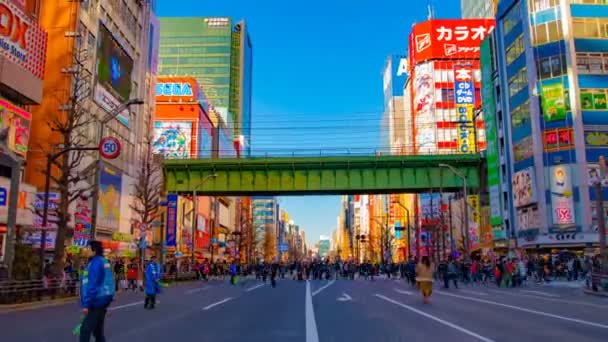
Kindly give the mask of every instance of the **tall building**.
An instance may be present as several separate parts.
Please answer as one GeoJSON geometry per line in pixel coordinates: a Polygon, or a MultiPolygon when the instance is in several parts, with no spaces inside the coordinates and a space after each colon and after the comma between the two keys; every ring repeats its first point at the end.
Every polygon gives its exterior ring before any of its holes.
{"type": "Polygon", "coordinates": [[[384,131],[388,133],[388,136],[384,137],[382,146],[390,148],[390,154],[410,154],[412,150],[411,117],[411,103],[404,98],[404,88],[408,78],[409,68],[409,61],[407,57],[402,55],[393,55],[388,57],[384,70],[383,75],[384,109],[383,124],[384,131]]]}
{"type": "Polygon", "coordinates": [[[331,242],[330,237],[328,236],[321,235],[318,242],[318,256],[321,258],[327,258],[329,255],[330,248],[331,242]]]}
{"type": "MultiPolygon", "coordinates": [[[[608,23],[608,5],[603,1],[540,1],[502,0],[498,6],[495,55],[499,79],[496,106],[499,131],[498,138],[504,137],[506,164],[502,171],[505,176],[502,183],[508,194],[503,198],[510,209],[507,228],[520,247],[527,248],[558,245],[582,248],[598,241],[595,196],[590,184],[598,174],[598,161],[600,156],[608,154],[608,120],[607,111],[608,81],[606,27],[608,23]]],[[[602,195],[607,199],[608,191],[604,190],[602,195]]]]}
{"type": "Polygon", "coordinates": [[[257,257],[263,257],[266,239],[266,235],[271,235],[272,239],[276,239],[279,226],[279,222],[278,220],[279,214],[277,211],[277,200],[273,197],[264,197],[261,196],[257,197],[252,197],[251,201],[253,221],[253,226],[256,232],[257,242],[256,249],[258,253],[257,257]]]}
{"type": "Polygon", "coordinates": [[[462,18],[466,19],[479,18],[494,18],[497,4],[499,0],[461,0],[461,10],[462,18]]]}
{"type": "MultiPolygon", "coordinates": [[[[28,1],[0,0],[0,8],[2,12],[2,29],[0,33],[2,44],[0,51],[0,132],[8,137],[0,150],[0,274],[5,265],[10,265],[13,259],[13,243],[8,243],[16,238],[16,227],[30,229],[34,224],[34,216],[29,207],[36,197],[36,188],[28,183],[19,183],[23,170],[14,164],[16,160],[29,163],[33,160],[30,156],[29,143],[32,139],[31,121],[44,121],[43,113],[34,113],[35,107],[43,101],[43,85],[46,73],[45,64],[47,49],[47,31],[40,22],[40,1],[28,1]],[[12,185],[19,185],[19,200],[17,204],[17,221],[9,224],[8,218],[12,185]],[[17,180],[16,184],[11,184],[11,180],[17,180]]],[[[36,231],[37,239],[39,245],[41,231],[36,231]]]]}
{"type": "Polygon", "coordinates": [[[219,142],[214,145],[221,155],[225,147],[221,144],[234,146],[238,154],[249,155],[251,144],[251,128],[252,44],[244,20],[234,24],[231,18],[221,17],[161,17],[160,59],[159,74],[170,76],[190,76],[196,78],[211,106],[214,125],[220,128],[219,142]]]}
{"type": "MultiPolygon", "coordinates": [[[[102,121],[130,99],[143,99],[145,104],[125,109],[103,127],[104,135],[118,138],[121,143],[121,154],[115,159],[101,161],[98,171],[98,204],[95,209],[91,199],[82,197],[72,204],[73,219],[69,224],[80,228],[77,232],[83,238],[74,240],[74,244],[81,245],[88,239],[91,222],[96,226],[96,238],[103,241],[105,248],[118,255],[135,255],[135,250],[131,234],[134,217],[132,211],[134,187],[138,176],[139,161],[146,148],[143,137],[151,125],[149,118],[154,112],[154,99],[155,37],[158,26],[154,21],[154,1],[62,1],[40,1],[39,18],[41,26],[48,31],[48,45],[54,47],[46,53],[46,70],[44,82],[44,96],[40,105],[33,110],[30,140],[30,146],[36,146],[36,150],[30,151],[25,176],[26,180],[42,191],[45,178],[40,171],[45,169],[47,153],[64,143],[63,137],[49,126],[48,122],[54,118],[65,121],[72,112],[84,113],[83,118],[94,122],[81,127],[73,134],[79,138],[74,144],[82,146],[94,146],[99,144],[98,137],[102,121]]],[[[84,156],[78,165],[73,168],[74,175],[96,168],[97,151],[84,156]]],[[[82,181],[82,188],[91,187],[96,180],[91,177],[82,181]]],[[[65,196],[60,191],[52,196],[65,196]]]]}

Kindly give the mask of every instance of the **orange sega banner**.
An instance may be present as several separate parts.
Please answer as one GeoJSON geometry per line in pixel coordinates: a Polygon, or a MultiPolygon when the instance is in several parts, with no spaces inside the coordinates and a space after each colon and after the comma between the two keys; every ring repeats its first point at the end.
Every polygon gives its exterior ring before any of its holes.
{"type": "Polygon", "coordinates": [[[495,19],[449,19],[439,20],[433,19],[414,25],[409,37],[410,45],[410,62],[412,66],[431,59],[478,59],[480,56],[480,47],[481,43],[493,30],[495,26],[495,19]]]}
{"type": "Polygon", "coordinates": [[[201,93],[199,84],[194,77],[158,77],[155,88],[156,90],[156,102],[195,102],[199,101],[201,93]]]}

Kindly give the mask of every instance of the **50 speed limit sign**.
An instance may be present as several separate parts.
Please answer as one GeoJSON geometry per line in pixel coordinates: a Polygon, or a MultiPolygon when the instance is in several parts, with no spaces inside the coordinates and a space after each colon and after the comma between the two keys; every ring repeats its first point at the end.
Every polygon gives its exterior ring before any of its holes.
{"type": "Polygon", "coordinates": [[[101,141],[99,147],[99,152],[103,158],[108,159],[114,159],[118,157],[120,153],[121,147],[120,141],[113,137],[104,137],[101,141]]]}

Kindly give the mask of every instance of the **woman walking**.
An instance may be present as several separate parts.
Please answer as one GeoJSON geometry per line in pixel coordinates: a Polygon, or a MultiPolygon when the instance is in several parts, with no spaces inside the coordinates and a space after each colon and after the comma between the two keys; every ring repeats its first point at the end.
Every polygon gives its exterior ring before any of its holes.
{"type": "Polygon", "coordinates": [[[429,298],[432,292],[433,278],[433,268],[428,257],[429,256],[423,256],[420,263],[416,266],[416,280],[418,288],[421,292],[423,299],[424,304],[429,304],[429,298]]]}

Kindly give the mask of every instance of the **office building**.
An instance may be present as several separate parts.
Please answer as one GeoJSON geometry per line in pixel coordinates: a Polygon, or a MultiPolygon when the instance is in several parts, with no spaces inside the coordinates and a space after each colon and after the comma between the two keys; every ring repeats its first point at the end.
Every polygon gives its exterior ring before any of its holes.
{"type": "MultiPolygon", "coordinates": [[[[608,5],[603,1],[538,1],[504,0],[498,5],[495,55],[499,79],[496,103],[499,137],[504,135],[506,165],[502,169],[505,176],[502,184],[508,191],[503,198],[510,208],[507,229],[520,248],[528,248],[558,246],[581,248],[598,242],[595,195],[589,183],[597,180],[599,157],[608,154],[608,114],[606,102],[608,81],[606,27],[608,23],[608,5]]],[[[604,199],[608,192],[603,190],[604,199]]]]}
{"type": "Polygon", "coordinates": [[[463,19],[484,18],[494,18],[497,4],[499,0],[461,0],[461,13],[463,19]]]}
{"type": "MultiPolygon", "coordinates": [[[[210,105],[210,111],[214,125],[220,129],[219,140],[224,133],[225,138],[236,150],[237,155],[243,154],[247,157],[250,152],[251,118],[252,46],[245,21],[234,23],[231,18],[221,17],[161,17],[160,59],[159,74],[170,76],[190,76],[195,78],[201,87],[210,105]]],[[[224,148],[219,147],[221,158],[224,148]]]]}

